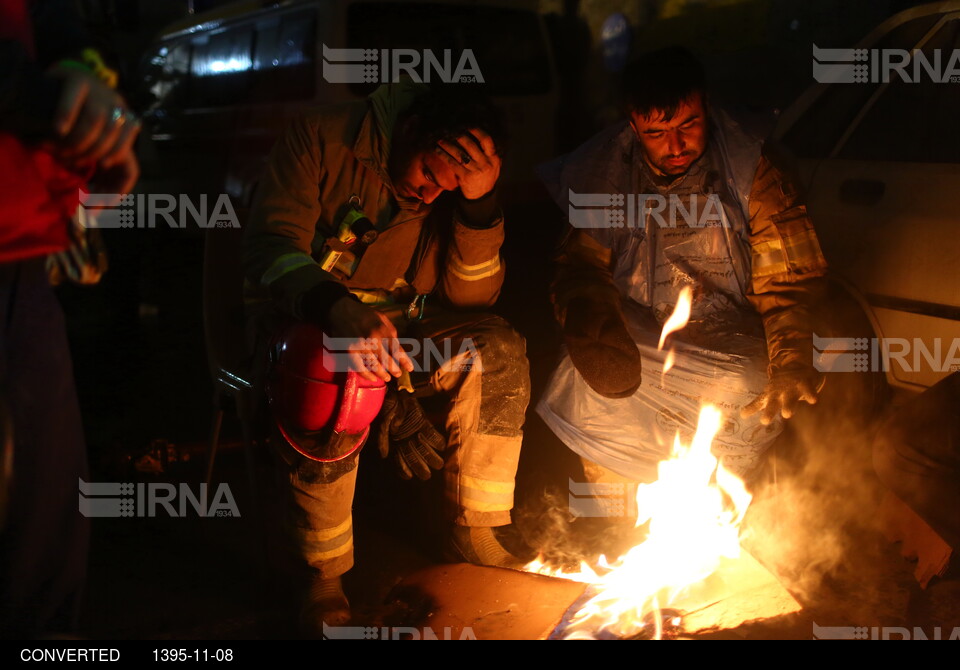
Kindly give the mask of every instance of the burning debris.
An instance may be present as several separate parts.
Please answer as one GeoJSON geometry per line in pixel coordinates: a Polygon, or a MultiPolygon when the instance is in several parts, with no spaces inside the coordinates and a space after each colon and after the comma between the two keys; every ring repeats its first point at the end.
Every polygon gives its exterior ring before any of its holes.
{"type": "Polygon", "coordinates": [[[571,619],[567,628],[568,637],[610,635],[622,638],[634,637],[653,626],[655,638],[662,635],[665,609],[670,607],[694,585],[708,578],[717,571],[723,559],[738,559],[740,555],[739,528],[751,498],[740,479],[728,472],[711,452],[712,441],[721,425],[721,412],[709,406],[703,408],[695,435],[690,445],[684,445],[677,434],[671,458],[660,463],[658,481],[640,485],[637,492],[638,526],[647,525],[647,538],[612,563],[602,556],[595,567],[582,562],[579,570],[551,569],[539,559],[526,566],[527,571],[589,584],[592,595],[571,619]]]}
{"type": "MultiPolygon", "coordinates": [[[[724,422],[720,410],[708,404],[701,407],[698,424],[689,444],[685,444],[678,429],[669,459],[659,462],[656,482],[638,485],[636,496],[637,517],[635,527],[646,527],[646,537],[612,562],[602,555],[594,566],[582,560],[578,569],[551,568],[541,557],[524,567],[530,572],[589,584],[584,597],[577,601],[557,632],[563,639],[661,637],[679,634],[685,627],[683,612],[697,612],[733,594],[729,574],[748,565],[754,574],[751,585],[763,582],[762,575],[769,575],[751,558],[744,559],[740,544],[740,527],[752,498],[741,479],[726,469],[712,451],[713,441],[724,422]]],[[[687,326],[691,312],[692,290],[685,286],[672,314],[663,326],[658,348],[662,350],[669,335],[687,326]]],[[[664,365],[664,374],[670,369],[673,359],[673,348],[664,365]]],[[[776,612],[795,611],[790,605],[774,607],[776,612]]],[[[798,609],[795,601],[780,587],[782,594],[798,609]]],[[[782,604],[782,597],[773,600],[782,604]]]]}

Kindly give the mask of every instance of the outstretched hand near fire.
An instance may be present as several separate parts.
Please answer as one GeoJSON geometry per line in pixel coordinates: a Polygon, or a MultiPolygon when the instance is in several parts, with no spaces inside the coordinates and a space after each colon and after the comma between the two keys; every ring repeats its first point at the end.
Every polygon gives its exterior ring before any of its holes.
{"type": "Polygon", "coordinates": [[[741,410],[741,417],[746,418],[760,412],[760,420],[763,425],[770,425],[780,416],[785,419],[791,418],[801,401],[811,405],[815,404],[822,385],[815,370],[811,369],[807,370],[794,370],[777,373],[770,378],[763,392],[754,400],[741,410]]]}

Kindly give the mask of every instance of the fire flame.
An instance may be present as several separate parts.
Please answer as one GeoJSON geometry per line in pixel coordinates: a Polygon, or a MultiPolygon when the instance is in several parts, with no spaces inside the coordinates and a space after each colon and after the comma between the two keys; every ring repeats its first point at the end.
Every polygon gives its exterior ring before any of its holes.
{"type": "MultiPolygon", "coordinates": [[[[526,571],[590,584],[596,594],[572,617],[566,638],[589,638],[602,632],[626,638],[647,627],[647,620],[652,613],[653,635],[659,638],[662,631],[661,609],[669,606],[690,587],[705,580],[718,569],[722,558],[736,559],[740,554],[739,526],[752,499],[741,479],[725,469],[711,451],[711,445],[722,424],[721,411],[706,404],[701,409],[697,427],[691,443],[684,446],[678,430],[670,458],[659,463],[657,482],[639,485],[636,496],[638,514],[637,527],[649,522],[647,538],[611,564],[603,555],[594,567],[582,561],[579,570],[571,571],[550,568],[539,558],[525,567],[526,571]]],[[[687,326],[691,312],[692,289],[683,287],[673,313],[663,327],[658,349],[662,349],[668,335],[687,326]]],[[[671,348],[665,360],[664,374],[672,367],[675,351],[671,348]]]]}
{"type": "MultiPolygon", "coordinates": [[[[686,285],[681,291],[673,312],[664,325],[661,334],[658,346],[658,350],[662,350],[668,336],[672,333],[684,328],[687,324],[691,315],[692,297],[692,288],[686,285]]],[[[672,347],[666,356],[663,368],[663,374],[666,374],[673,366],[675,359],[675,354],[672,347]]]]}
{"type": "Polygon", "coordinates": [[[751,499],[741,480],[723,467],[711,451],[712,440],[721,427],[721,411],[706,405],[701,411],[697,429],[689,446],[683,444],[678,433],[675,439],[671,458],[658,464],[658,481],[639,485],[636,498],[638,510],[637,526],[649,522],[648,537],[611,564],[603,555],[595,567],[582,562],[579,570],[571,572],[549,568],[539,558],[525,567],[526,571],[591,584],[596,593],[571,619],[567,637],[580,637],[606,633],[622,637],[632,636],[645,627],[652,613],[655,637],[660,635],[660,610],[671,605],[687,588],[704,580],[716,571],[722,558],[737,558],[740,554],[739,527],[751,499]]]}

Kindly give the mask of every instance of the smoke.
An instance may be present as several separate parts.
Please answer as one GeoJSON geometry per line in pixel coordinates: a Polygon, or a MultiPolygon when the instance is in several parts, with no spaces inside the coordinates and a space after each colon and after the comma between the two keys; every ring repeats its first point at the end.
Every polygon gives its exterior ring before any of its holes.
{"type": "MultiPolygon", "coordinates": [[[[854,576],[862,579],[873,570],[869,557],[878,551],[877,514],[883,490],[872,471],[871,446],[877,422],[837,410],[844,404],[831,403],[798,413],[750,485],[754,498],[744,523],[743,546],[777,575],[796,596],[814,598],[826,579],[845,581],[854,576]]],[[[578,518],[571,514],[567,491],[549,487],[515,513],[515,522],[526,542],[552,566],[574,568],[583,560],[592,565],[602,553],[613,560],[644,539],[646,527],[634,528],[630,518],[578,518]]]]}
{"type": "Polygon", "coordinates": [[[548,487],[534,503],[526,505],[515,517],[515,522],[527,543],[552,567],[576,568],[582,560],[593,566],[601,554],[613,560],[644,539],[644,528],[634,528],[633,519],[625,518],[577,518],[569,509],[568,492],[548,487]]]}
{"type": "MultiPolygon", "coordinates": [[[[858,602],[850,602],[846,609],[875,607],[892,585],[883,585],[885,562],[877,559],[894,551],[883,539],[879,529],[878,511],[885,491],[874,474],[871,455],[874,437],[882,418],[866,410],[877,405],[865,402],[861,389],[837,384],[825,392],[817,406],[800,408],[762,466],[749,483],[754,499],[745,519],[742,536],[744,548],[764,564],[805,607],[830,606],[842,599],[849,600],[850,587],[856,586],[858,602]]],[[[575,568],[582,560],[593,566],[601,553],[613,560],[644,539],[646,529],[608,519],[574,518],[569,509],[567,491],[545,490],[533,504],[526,505],[515,520],[526,541],[553,567],[575,568]]]]}
{"type": "MultiPolygon", "coordinates": [[[[857,582],[866,589],[879,578],[877,555],[884,550],[878,528],[878,513],[884,492],[873,471],[871,455],[872,443],[880,421],[851,409],[857,404],[826,397],[816,406],[800,413],[794,418],[753,485],[755,496],[744,523],[743,546],[768,567],[799,600],[811,603],[823,598],[825,588],[835,584],[857,582]]],[[[861,591],[857,598],[866,599],[867,594],[861,591]]]]}
{"type": "MultiPolygon", "coordinates": [[[[864,621],[897,621],[897,603],[903,604],[904,582],[892,579],[897,564],[896,551],[882,538],[878,514],[885,491],[873,471],[872,454],[874,439],[882,423],[886,399],[882,392],[873,394],[854,372],[849,380],[829,380],[817,405],[800,407],[764,463],[748,483],[754,498],[743,525],[742,545],[772,572],[809,613],[825,620],[864,621]]],[[[575,568],[582,560],[594,566],[600,553],[613,560],[644,539],[645,530],[614,519],[574,518],[570,511],[568,491],[547,489],[523,506],[514,520],[528,542],[551,567],[575,568]]]]}

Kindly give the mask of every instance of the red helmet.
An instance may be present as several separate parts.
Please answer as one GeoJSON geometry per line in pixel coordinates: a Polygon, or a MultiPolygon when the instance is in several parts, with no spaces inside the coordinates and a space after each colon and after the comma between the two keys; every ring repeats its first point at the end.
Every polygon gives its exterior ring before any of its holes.
{"type": "Polygon", "coordinates": [[[331,352],[325,345],[328,341],[320,327],[308,323],[296,322],[283,329],[271,348],[271,367],[266,388],[273,415],[282,436],[291,447],[310,459],[326,462],[341,460],[357,452],[368,437],[370,425],[380,411],[387,387],[382,380],[369,381],[352,371],[346,369],[344,352],[331,352]]]}

